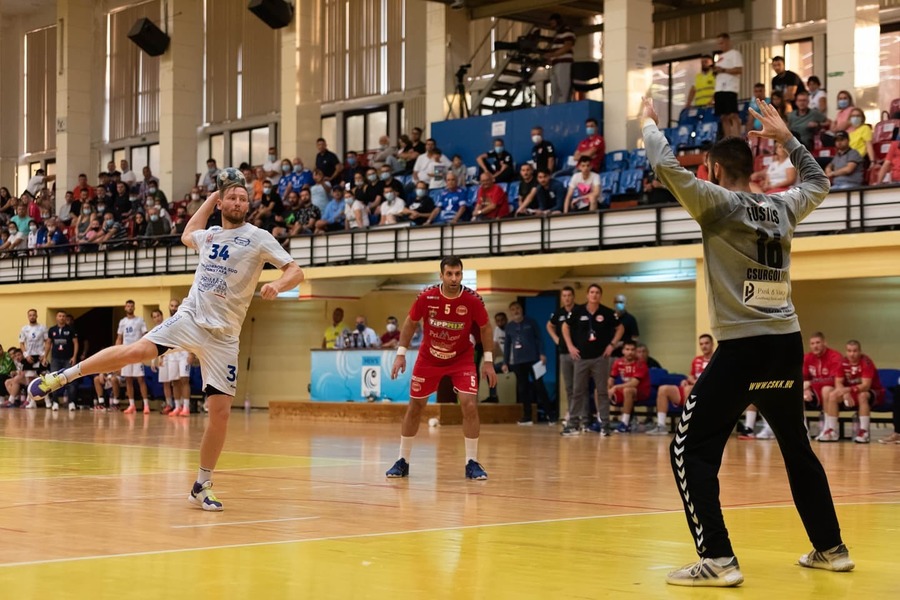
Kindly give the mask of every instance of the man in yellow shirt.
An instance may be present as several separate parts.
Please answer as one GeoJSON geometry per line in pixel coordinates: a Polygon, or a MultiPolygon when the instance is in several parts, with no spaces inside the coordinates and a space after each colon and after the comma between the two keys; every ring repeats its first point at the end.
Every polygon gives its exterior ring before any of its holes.
{"type": "Polygon", "coordinates": [[[339,307],[334,309],[333,314],[333,324],[325,329],[322,345],[322,349],[335,349],[335,345],[338,338],[343,335],[343,332],[349,328],[343,323],[344,313],[343,309],[339,307]]]}
{"type": "Polygon", "coordinates": [[[712,103],[715,91],[715,74],[712,69],[713,65],[713,57],[704,54],[701,58],[701,71],[695,77],[695,81],[689,92],[687,100],[687,106],[700,108],[709,106],[712,103]]]}

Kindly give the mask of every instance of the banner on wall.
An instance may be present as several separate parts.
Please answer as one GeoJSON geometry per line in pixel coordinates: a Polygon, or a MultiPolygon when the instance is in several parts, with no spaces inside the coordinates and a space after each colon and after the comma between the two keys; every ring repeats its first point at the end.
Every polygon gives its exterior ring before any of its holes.
{"type": "Polygon", "coordinates": [[[380,357],[371,357],[365,356],[362,358],[361,377],[361,394],[363,398],[381,398],[381,361],[380,357]]]}
{"type": "MultiPolygon", "coordinates": [[[[410,349],[407,354],[407,370],[391,380],[390,373],[396,354],[394,349],[381,349],[319,350],[311,350],[311,375],[310,396],[313,401],[345,402],[350,401],[366,401],[370,399],[408,402],[412,369],[417,357],[417,349],[410,349]]],[[[436,398],[433,394],[428,401],[433,403],[436,398]]]]}

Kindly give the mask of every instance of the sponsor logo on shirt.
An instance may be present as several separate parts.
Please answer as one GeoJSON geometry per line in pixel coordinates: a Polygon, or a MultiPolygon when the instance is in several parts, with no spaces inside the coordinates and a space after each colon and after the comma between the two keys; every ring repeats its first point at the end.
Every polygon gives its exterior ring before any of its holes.
{"type": "Polygon", "coordinates": [[[463,316],[467,314],[468,310],[465,306],[458,306],[456,309],[456,314],[463,316]]]}
{"type": "Polygon", "coordinates": [[[437,331],[429,330],[429,337],[433,339],[449,342],[454,342],[460,339],[461,335],[455,335],[445,330],[441,331],[437,331]]]}
{"type": "Polygon", "coordinates": [[[250,245],[251,241],[251,240],[246,238],[240,237],[235,237],[232,241],[234,244],[245,247],[250,245]]]}
{"type": "Polygon", "coordinates": [[[604,321],[604,317],[601,315],[597,315],[595,319],[599,323],[604,321]]]}
{"type": "Polygon", "coordinates": [[[429,350],[430,354],[439,359],[444,360],[449,360],[456,356],[457,352],[443,352],[439,351],[433,347],[430,347],[429,350]]]}
{"type": "Polygon", "coordinates": [[[422,388],[422,384],[418,382],[412,382],[411,385],[411,391],[415,392],[419,392],[422,388]]]}
{"type": "Polygon", "coordinates": [[[428,322],[431,327],[442,329],[447,329],[457,331],[463,330],[466,324],[457,322],[442,320],[435,319],[433,314],[428,322]]]}
{"type": "Polygon", "coordinates": [[[418,382],[420,383],[425,382],[425,378],[420,377],[413,375],[411,378],[413,382],[418,382]]]}
{"type": "Polygon", "coordinates": [[[743,299],[745,305],[760,308],[780,308],[787,306],[788,294],[788,287],[787,283],[779,282],[761,282],[745,281],[743,288],[743,299]]]}
{"type": "Polygon", "coordinates": [[[429,317],[433,318],[437,316],[438,311],[438,307],[430,306],[429,305],[428,310],[429,317]]]}

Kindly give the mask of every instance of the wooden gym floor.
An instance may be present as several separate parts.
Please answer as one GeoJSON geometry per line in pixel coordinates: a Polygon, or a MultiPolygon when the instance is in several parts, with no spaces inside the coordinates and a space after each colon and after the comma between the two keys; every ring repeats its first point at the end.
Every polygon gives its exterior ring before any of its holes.
{"type": "Polygon", "coordinates": [[[747,581],[738,591],[666,587],[663,574],[695,559],[667,459],[668,438],[631,436],[562,438],[555,427],[484,426],[480,454],[491,480],[471,483],[463,479],[463,447],[460,427],[421,428],[413,453],[410,479],[386,482],[382,473],[396,458],[399,426],[382,424],[310,423],[258,413],[233,413],[230,434],[215,482],[226,511],[214,514],[191,508],[185,499],[194,476],[204,416],[176,417],[0,410],[0,599],[341,598],[441,599],[600,598],[889,598],[897,594],[896,558],[900,552],[900,446],[837,444],[815,446],[828,471],[846,540],[858,565],[855,573],[839,574],[801,569],[795,559],[810,548],[791,501],[780,455],[774,441],[729,442],[722,471],[724,513],[747,581]]]}

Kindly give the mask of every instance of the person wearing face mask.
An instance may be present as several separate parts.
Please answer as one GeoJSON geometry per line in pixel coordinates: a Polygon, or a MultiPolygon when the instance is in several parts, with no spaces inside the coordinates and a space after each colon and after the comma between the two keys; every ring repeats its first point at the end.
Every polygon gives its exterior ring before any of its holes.
{"type": "Polygon", "coordinates": [[[852,112],[855,107],[851,94],[845,90],[838,91],[836,102],[837,110],[831,129],[832,132],[842,131],[847,130],[850,125],[850,117],[852,112]]]}
{"type": "Polygon", "coordinates": [[[309,189],[302,189],[298,196],[298,207],[291,213],[290,224],[287,217],[284,221],[290,226],[289,235],[292,237],[303,234],[311,234],[315,232],[316,222],[322,218],[321,211],[311,201],[311,195],[309,189]]]}
{"type": "Polygon", "coordinates": [[[101,221],[99,216],[95,214],[88,219],[85,219],[86,226],[84,231],[79,231],[76,240],[79,252],[91,251],[95,251],[97,248],[95,241],[101,234],[101,221]]]}
{"type": "Polygon", "coordinates": [[[396,348],[399,344],[400,335],[397,318],[393,316],[389,316],[386,321],[386,328],[385,333],[382,334],[380,338],[382,348],[396,348]]]}
{"type": "MultiPolygon", "coordinates": [[[[345,212],[346,206],[343,197],[343,191],[338,187],[331,190],[331,200],[326,204],[325,208],[322,212],[322,218],[315,223],[315,234],[320,235],[326,232],[345,230],[345,212]]],[[[317,173],[321,172],[317,169],[317,173]]]]}
{"type": "Polygon", "coordinates": [[[119,247],[122,241],[126,239],[127,235],[127,230],[121,223],[117,221],[113,212],[107,210],[103,216],[104,218],[100,234],[93,241],[98,244],[106,244],[107,249],[113,249],[119,247]]]}
{"type": "Polygon", "coordinates": [[[716,76],[713,70],[713,57],[709,55],[702,55],[700,59],[701,61],[701,71],[695,75],[695,80],[689,92],[686,105],[690,107],[696,107],[700,108],[710,106],[714,98],[716,76]]]}
{"type": "Polygon", "coordinates": [[[550,142],[544,139],[544,133],[542,127],[536,126],[531,129],[531,138],[533,145],[531,155],[536,171],[540,171],[545,170],[550,172],[554,172],[557,166],[556,161],[556,151],[554,145],[550,142]]]}
{"type": "Polygon", "coordinates": [[[263,194],[261,200],[260,205],[248,219],[253,221],[256,226],[271,233],[274,227],[279,226],[283,226],[283,220],[284,206],[280,195],[278,194],[270,183],[265,182],[263,188],[263,194]]]}
{"type": "Polygon", "coordinates": [[[351,190],[344,190],[343,194],[345,217],[345,229],[348,230],[364,228],[368,227],[370,223],[370,218],[367,206],[361,201],[356,198],[351,190]]]}
{"type": "Polygon", "coordinates": [[[341,173],[341,181],[346,185],[353,185],[355,179],[358,174],[365,177],[366,167],[360,164],[359,156],[357,152],[351,150],[346,153],[344,167],[341,173]]]}
{"type": "Polygon", "coordinates": [[[482,154],[477,157],[477,162],[483,171],[492,174],[495,182],[500,183],[509,183],[515,180],[515,165],[512,156],[506,151],[503,138],[494,138],[493,150],[482,154]]]}
{"type": "Polygon", "coordinates": [[[41,229],[37,222],[33,221],[29,225],[29,231],[27,235],[27,247],[29,251],[29,254],[35,254],[37,247],[38,230],[41,229]]]}
{"type": "Polygon", "coordinates": [[[356,318],[355,328],[351,331],[346,331],[344,336],[338,338],[335,346],[337,349],[358,348],[379,348],[381,345],[380,338],[373,329],[367,326],[365,317],[361,315],[356,318]]]}
{"type": "Polygon", "coordinates": [[[199,210],[203,203],[200,193],[200,189],[198,186],[194,186],[191,190],[189,197],[189,200],[186,206],[187,213],[191,216],[199,210]]]}
{"type": "Polygon", "coordinates": [[[622,356],[622,349],[625,343],[630,342],[637,344],[639,341],[639,331],[637,319],[625,309],[627,300],[626,295],[620,294],[615,297],[614,310],[618,318],[619,323],[625,328],[622,336],[616,345],[613,356],[619,357],[622,356]]]}
{"type": "MultiPolygon", "coordinates": [[[[859,107],[853,107],[849,120],[849,125],[846,130],[849,136],[850,147],[855,150],[863,157],[874,162],[876,159],[872,142],[873,132],[872,127],[865,122],[865,114],[859,107]]],[[[863,167],[868,168],[868,162],[863,167]]]]}
{"type": "Polygon", "coordinates": [[[577,164],[583,156],[589,157],[591,162],[591,170],[596,173],[600,172],[605,156],[605,143],[604,139],[599,133],[598,123],[596,119],[592,118],[588,118],[585,123],[585,132],[587,137],[578,144],[574,157],[577,164]]]}
{"type": "Polygon", "coordinates": [[[282,159],[280,167],[281,175],[277,184],[273,184],[277,189],[278,195],[282,198],[286,198],[291,191],[299,191],[299,188],[293,188],[293,180],[291,176],[293,172],[293,167],[291,161],[287,159],[282,159]]]}
{"type": "Polygon", "coordinates": [[[145,236],[153,246],[158,246],[163,241],[159,238],[164,238],[171,235],[171,226],[168,220],[161,217],[159,208],[154,206],[148,210],[148,221],[145,230],[145,236]]]}
{"type": "Polygon", "coordinates": [[[15,215],[11,217],[10,222],[15,224],[18,232],[27,232],[29,228],[29,225],[33,220],[28,213],[28,207],[26,203],[22,201],[20,201],[15,210],[16,210],[15,215]]]}
{"type": "Polygon", "coordinates": [[[302,189],[310,187],[315,184],[312,172],[304,167],[302,160],[298,157],[295,157],[292,162],[290,179],[291,181],[291,189],[299,194],[302,189]]]}
{"type": "MultiPolygon", "coordinates": [[[[361,200],[372,210],[376,203],[378,192],[379,174],[377,168],[369,167],[366,172],[362,185],[355,185],[354,190],[357,197],[361,200]]],[[[355,181],[359,181],[359,177],[355,181]]]]}
{"type": "Polygon", "coordinates": [[[314,205],[319,208],[320,212],[324,215],[326,207],[329,203],[329,195],[331,190],[331,186],[324,174],[320,169],[313,170],[313,177],[314,183],[310,188],[311,200],[314,205]]]}
{"type": "Polygon", "coordinates": [[[202,177],[200,185],[210,192],[216,191],[217,187],[216,179],[220,171],[214,158],[210,157],[207,161],[207,171],[202,177]]]}
{"type": "Polygon", "coordinates": [[[83,204],[79,213],[74,219],[70,230],[74,230],[73,238],[77,239],[87,231],[90,225],[91,220],[94,213],[92,206],[88,204],[83,204]]]}
{"type": "Polygon", "coordinates": [[[374,206],[370,206],[370,210],[374,213],[380,214],[381,208],[381,204],[387,200],[386,193],[393,193],[392,200],[396,197],[401,197],[404,192],[403,186],[398,179],[394,178],[390,168],[386,165],[381,167],[379,176],[380,180],[376,187],[376,197],[374,206]]]}
{"type": "Polygon", "coordinates": [[[24,233],[19,230],[17,225],[13,222],[9,222],[8,229],[9,237],[0,246],[0,253],[9,253],[27,248],[27,239],[24,233]]]}
{"type": "Polygon", "coordinates": [[[271,146],[268,150],[268,154],[265,162],[263,163],[262,168],[265,178],[274,186],[278,185],[282,176],[282,167],[283,161],[279,161],[278,157],[277,148],[271,146]]]}
{"type": "Polygon", "coordinates": [[[393,188],[386,188],[383,201],[379,206],[380,216],[379,225],[385,225],[396,224],[399,216],[403,213],[406,208],[406,203],[401,193],[397,193],[393,188]]]}
{"type": "Polygon", "coordinates": [[[422,225],[426,223],[432,213],[435,209],[435,204],[430,195],[428,187],[424,182],[419,182],[416,186],[415,193],[415,197],[401,213],[401,217],[405,220],[411,221],[417,225],[422,225]]]}

